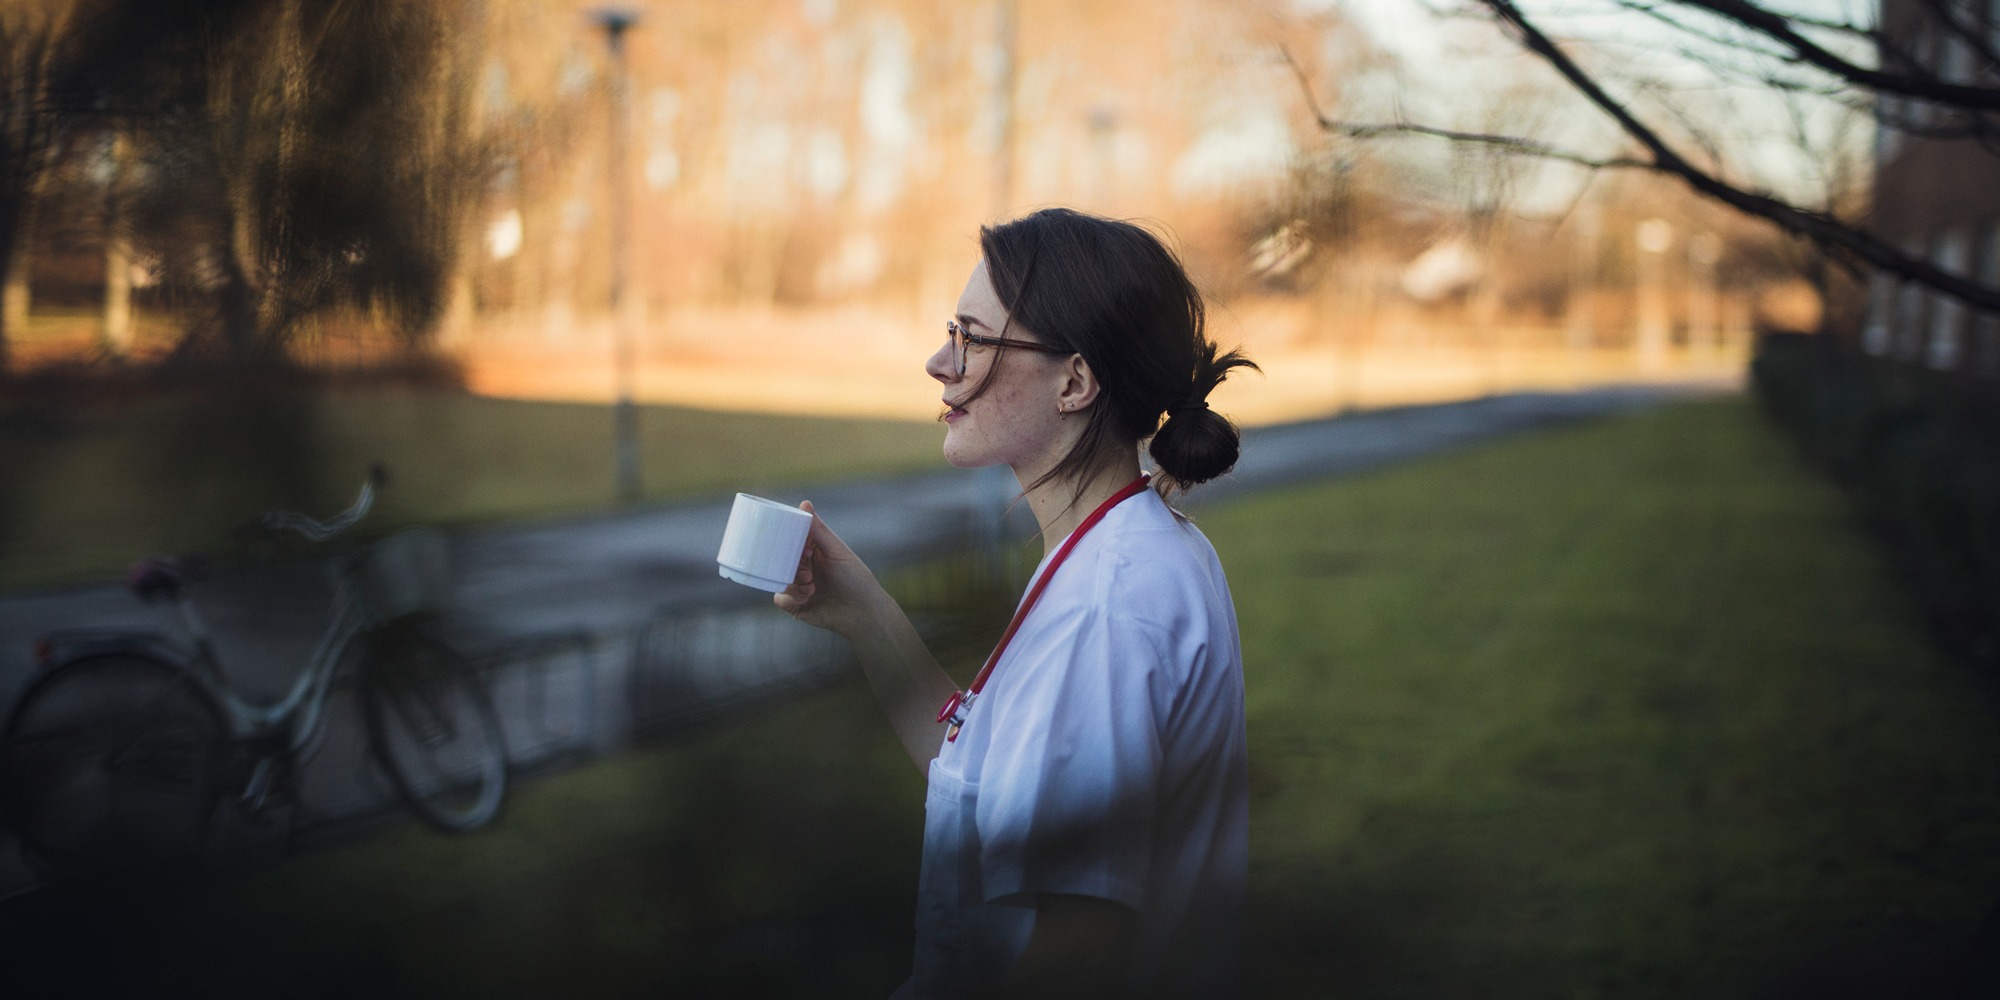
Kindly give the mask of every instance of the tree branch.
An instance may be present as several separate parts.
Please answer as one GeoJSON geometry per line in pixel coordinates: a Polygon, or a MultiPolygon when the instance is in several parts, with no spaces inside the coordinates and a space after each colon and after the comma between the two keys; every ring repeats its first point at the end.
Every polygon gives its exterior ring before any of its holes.
{"type": "Polygon", "coordinates": [[[1462,131],[1406,122],[1376,123],[1358,123],[1321,118],[1319,124],[1328,131],[1356,138],[1371,138],[1389,135],[1419,135],[1439,138],[1458,143],[1492,146],[1509,152],[1536,157],[1592,169],[1634,169],[1657,170],[1657,165],[1649,161],[1628,157],[1595,158],[1531,140],[1505,135],[1462,131]]]}
{"type": "Polygon", "coordinates": [[[1327,127],[1330,120],[1318,102],[1317,96],[1305,71],[1291,54],[1288,47],[1281,44],[1279,50],[1298,83],[1308,108],[1317,123],[1323,127],[1327,127]]]}
{"type": "Polygon", "coordinates": [[[1815,17],[1808,14],[1795,12],[1787,14],[1787,18],[1795,24],[1832,33],[1845,35],[1873,43],[1879,41],[1879,33],[1874,29],[1848,22],[1815,17]]]}
{"type": "MultiPolygon", "coordinates": [[[[1843,77],[1833,75],[1789,52],[1766,49],[1760,46],[1778,44],[1765,35],[1757,34],[1755,47],[1746,39],[1733,39],[1689,23],[1661,8],[1683,4],[1681,0],[1614,0],[1617,8],[1653,21],[1705,45],[1706,49],[1684,44],[1676,49],[1686,61],[1704,66],[1723,80],[1838,102],[1849,108],[1875,114],[1878,120],[1904,134],[1942,140],[1974,140],[1990,148],[2000,137],[2000,127],[1984,113],[1930,99],[1920,99],[1926,107],[1945,109],[1949,120],[1927,121],[1928,116],[1913,116],[1843,98],[1844,94],[1863,89],[1843,77]],[[1720,57],[1719,52],[1740,53],[1749,57],[1814,70],[1820,83],[1782,77],[1771,69],[1720,57]]],[[[1787,13],[1786,18],[1792,22],[1846,33],[1876,45],[1885,53],[1915,67],[1914,79],[1940,80],[1876,32],[1841,23],[1817,21],[1787,13]]],[[[1935,9],[1946,4],[1946,0],[1922,0],[1935,9]]],[[[1981,43],[1973,46],[1981,55],[1991,51],[1981,43]]],[[[1970,30],[1954,23],[1955,30],[1970,30]]]]}
{"type": "Polygon", "coordinates": [[[1293,73],[1309,110],[1319,127],[1328,132],[1355,138],[1372,138],[1389,135],[1422,135],[1457,142],[1493,146],[1515,153],[1553,160],[1591,169],[1634,168],[1652,169],[1653,165],[1646,161],[1623,157],[1593,158],[1546,144],[1513,136],[1461,131],[1401,121],[1386,123],[1360,123],[1334,119],[1328,115],[1320,104],[1306,73],[1287,48],[1281,45],[1280,52],[1293,73]]]}
{"type": "MultiPolygon", "coordinates": [[[[1918,75],[1887,72],[1860,66],[1826,49],[1798,32],[1786,16],[1773,13],[1745,0],[1675,0],[1687,6],[1709,11],[1783,44],[1805,63],[1827,71],[1858,86],[1968,108],[2000,110],[2000,88],[1974,86],[1940,81],[1928,74],[1918,75]]],[[[1497,10],[1493,3],[1481,0],[1497,10]]]]}
{"type": "MultiPolygon", "coordinates": [[[[1690,36],[1722,51],[1739,50],[1745,48],[1742,40],[1729,38],[1716,32],[1699,27],[1668,14],[1659,4],[1640,0],[1617,0],[1617,7],[1645,17],[1682,34],[1690,36]]],[[[1797,58],[1775,49],[1767,50],[1752,50],[1758,56],[1796,62],[1797,58]]],[[[1773,40],[1766,39],[1766,43],[1775,46],[1780,44],[1773,40]]],[[[1683,48],[1684,53],[1690,50],[1683,48]]]]}
{"type": "Polygon", "coordinates": [[[1989,43],[1986,35],[1977,24],[1964,22],[1950,5],[1942,0],[1924,0],[1924,4],[1944,26],[1976,55],[1986,60],[1989,66],[2000,65],[2000,53],[1989,43]]]}
{"type": "Polygon", "coordinates": [[[1843,251],[1883,270],[1922,283],[1984,310],[2000,311],[2000,290],[1951,274],[1871,234],[1848,225],[1828,214],[1804,209],[1767,194],[1743,190],[1722,181],[1686,160],[1601,86],[1520,11],[1513,0],[1481,0],[1526,49],[1542,58],[1579,92],[1610,117],[1652,156],[1652,168],[1674,174],[1697,192],[1747,214],[1766,219],[1825,248],[1843,251]]]}

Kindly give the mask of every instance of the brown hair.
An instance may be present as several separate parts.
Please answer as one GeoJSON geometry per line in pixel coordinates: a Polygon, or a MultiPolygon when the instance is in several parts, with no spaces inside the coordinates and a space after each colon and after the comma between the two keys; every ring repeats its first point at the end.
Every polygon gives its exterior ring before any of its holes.
{"type": "Polygon", "coordinates": [[[1156,486],[1164,497],[1223,475],[1236,463],[1240,448],[1239,431],[1228,419],[1208,408],[1206,396],[1237,367],[1258,368],[1238,350],[1221,354],[1205,334],[1205,306],[1177,257],[1153,234],[1135,224],[1053,207],[997,226],[981,227],[980,242],[994,289],[1009,313],[1009,320],[1045,343],[1081,354],[1102,387],[1082,435],[1069,453],[1030,487],[1083,472],[1106,451],[1152,438],[1148,451],[1157,466],[1156,486]]]}

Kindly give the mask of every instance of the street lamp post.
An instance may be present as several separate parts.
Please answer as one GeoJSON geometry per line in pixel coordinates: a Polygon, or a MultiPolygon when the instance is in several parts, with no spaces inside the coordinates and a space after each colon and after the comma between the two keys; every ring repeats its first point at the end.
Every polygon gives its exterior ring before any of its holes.
{"type": "Polygon", "coordinates": [[[1667,297],[1664,253],[1673,245],[1672,225],[1664,219],[1654,218],[1640,222],[1636,232],[1638,281],[1636,339],[1637,362],[1642,370],[1655,371],[1665,366],[1671,332],[1667,297]]]}
{"type": "Polygon", "coordinates": [[[992,97],[996,114],[996,146],[992,167],[994,222],[1005,221],[1013,200],[1016,119],[1016,65],[1018,54],[1018,19],[1017,0],[995,0],[995,52],[997,64],[992,97]]]}
{"type": "Polygon", "coordinates": [[[613,359],[616,400],[614,406],[614,450],[616,485],[619,499],[627,504],[638,501],[641,490],[638,449],[638,416],[633,400],[634,344],[625,306],[630,267],[630,215],[628,174],[629,76],[625,53],[625,34],[639,19],[636,11],[624,8],[601,8],[593,13],[594,20],[605,31],[609,54],[608,89],[610,102],[608,176],[608,200],[611,259],[609,265],[609,303],[613,336],[613,359]]]}

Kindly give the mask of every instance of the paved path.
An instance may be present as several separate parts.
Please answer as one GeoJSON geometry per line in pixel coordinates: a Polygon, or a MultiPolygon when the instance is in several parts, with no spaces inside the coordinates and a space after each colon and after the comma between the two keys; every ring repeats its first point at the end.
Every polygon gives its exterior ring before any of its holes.
{"type": "MultiPolygon", "coordinates": [[[[713,566],[730,498],[712,497],[621,512],[464,532],[452,541],[456,585],[448,618],[453,639],[488,663],[514,756],[525,761],[604,753],[625,741],[633,729],[635,692],[646,691],[698,712],[749,692],[801,682],[836,668],[842,652],[823,636],[770,610],[765,596],[719,579],[713,566]]],[[[1638,409],[1672,398],[1732,390],[1731,386],[1708,383],[1509,395],[1449,404],[1408,407],[1247,431],[1241,461],[1232,475],[1193,494],[1194,504],[1209,504],[1285,483],[1349,473],[1543,426],[1638,409]]],[[[1005,472],[950,472],[774,492],[782,502],[811,498],[823,515],[877,571],[962,543],[1008,505],[1014,485],[1005,472]]],[[[234,682],[247,694],[269,698],[281,693],[311,647],[329,591],[312,567],[292,566],[242,573],[203,584],[197,595],[234,682]]],[[[0,704],[9,704],[34,671],[28,654],[33,635],[55,628],[108,626],[174,631],[164,610],[142,605],[116,583],[0,596],[0,704]]],[[[311,824],[380,813],[394,801],[365,758],[350,706],[336,705],[336,732],[308,768],[302,794],[311,824]]],[[[12,844],[0,839],[0,898],[33,882],[12,844]]],[[[1004,532],[1024,539],[1034,528],[1024,506],[1016,506],[1004,532]]]]}

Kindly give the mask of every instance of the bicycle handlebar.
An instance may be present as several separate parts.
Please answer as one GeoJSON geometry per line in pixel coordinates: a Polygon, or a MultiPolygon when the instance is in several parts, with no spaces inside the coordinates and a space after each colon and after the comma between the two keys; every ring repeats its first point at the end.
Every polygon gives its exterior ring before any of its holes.
{"type": "Polygon", "coordinates": [[[270,511],[263,516],[262,523],[268,529],[293,531],[312,541],[324,541],[338,535],[366,516],[373,504],[376,489],[387,480],[386,470],[380,462],[372,463],[368,475],[353,505],[327,521],[321,521],[301,513],[286,511],[270,511]]]}

